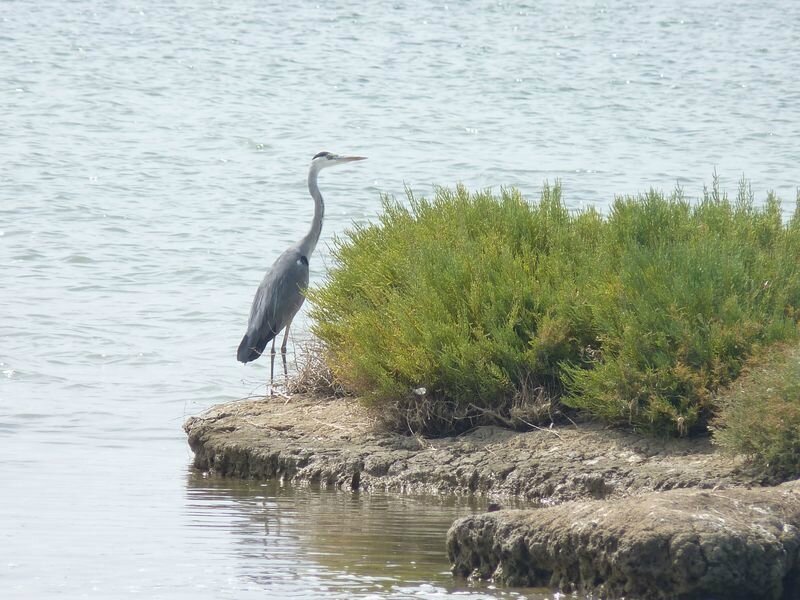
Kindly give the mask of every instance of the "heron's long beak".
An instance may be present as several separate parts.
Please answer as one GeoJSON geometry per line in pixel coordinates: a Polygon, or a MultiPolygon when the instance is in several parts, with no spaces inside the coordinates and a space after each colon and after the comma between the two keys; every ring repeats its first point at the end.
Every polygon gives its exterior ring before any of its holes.
{"type": "Polygon", "coordinates": [[[345,162],[350,162],[364,160],[368,157],[356,156],[337,156],[338,160],[345,162]]]}

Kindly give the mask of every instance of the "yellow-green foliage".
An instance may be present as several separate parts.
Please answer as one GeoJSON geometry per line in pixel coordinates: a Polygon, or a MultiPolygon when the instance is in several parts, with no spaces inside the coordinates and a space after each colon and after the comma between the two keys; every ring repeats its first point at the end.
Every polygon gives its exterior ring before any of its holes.
{"type": "Polygon", "coordinates": [[[545,186],[538,204],[527,204],[516,190],[505,190],[497,197],[485,192],[439,189],[431,201],[410,196],[408,208],[386,198],[379,223],[356,228],[334,243],[335,265],[323,286],[310,292],[315,333],[327,344],[329,364],[340,381],[382,409],[396,427],[441,433],[483,420],[508,417],[529,396],[563,395],[563,402],[612,422],[624,422],[652,430],[685,433],[706,422],[712,391],[736,376],[754,344],[794,337],[800,286],[796,257],[800,246],[800,217],[783,226],[777,201],[771,196],[763,208],[755,208],[745,185],[734,204],[720,196],[716,186],[694,207],[677,191],[670,199],[653,191],[641,197],[616,200],[607,219],[592,211],[569,213],[558,186],[545,186]]]}
{"type": "Polygon", "coordinates": [[[746,455],[757,468],[763,469],[765,476],[783,478],[800,476],[800,348],[794,345],[785,347],[772,347],[749,366],[741,377],[719,397],[720,411],[714,422],[714,441],[732,452],[746,455]]]}
{"type": "Polygon", "coordinates": [[[677,193],[669,200],[654,191],[640,198],[617,199],[607,222],[607,258],[616,276],[600,284],[594,307],[595,327],[602,345],[602,358],[590,370],[576,364],[566,368],[570,384],[567,403],[612,421],[623,418],[640,427],[682,433],[704,425],[709,415],[711,392],[735,378],[754,344],[786,339],[796,336],[795,312],[800,288],[797,247],[800,232],[795,221],[784,228],[778,201],[770,195],[762,208],[754,208],[747,187],[743,184],[735,204],[720,196],[716,188],[694,207],[677,193]]]}

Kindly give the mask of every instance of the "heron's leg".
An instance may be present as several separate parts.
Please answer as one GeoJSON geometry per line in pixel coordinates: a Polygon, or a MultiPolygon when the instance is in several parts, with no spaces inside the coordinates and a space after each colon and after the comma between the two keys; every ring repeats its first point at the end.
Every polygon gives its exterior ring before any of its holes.
{"type": "Polygon", "coordinates": [[[272,341],[271,352],[271,365],[270,376],[269,395],[272,396],[273,394],[274,366],[275,356],[276,355],[275,344],[275,340],[274,337],[272,341]]]}
{"type": "Polygon", "coordinates": [[[281,352],[284,372],[285,380],[286,385],[288,386],[288,379],[287,356],[287,343],[289,335],[289,330],[291,325],[291,321],[286,325],[283,341],[281,347],[281,352]]]}

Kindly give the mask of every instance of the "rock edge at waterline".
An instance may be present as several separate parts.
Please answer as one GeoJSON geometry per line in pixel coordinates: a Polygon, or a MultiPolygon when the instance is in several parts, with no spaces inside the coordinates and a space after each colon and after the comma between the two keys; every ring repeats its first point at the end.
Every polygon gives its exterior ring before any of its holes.
{"type": "Polygon", "coordinates": [[[800,598],[800,480],[771,488],[733,488],[714,490],[684,489],[642,495],[613,502],[585,501],[532,510],[506,510],[467,517],[456,522],[447,533],[447,550],[455,574],[487,579],[514,586],[545,586],[592,591],[600,596],[656,599],[665,598],[760,598],[767,599],[800,598]]]}
{"type": "Polygon", "coordinates": [[[353,400],[297,397],[240,401],[218,406],[184,424],[198,469],[226,476],[261,479],[277,478],[297,484],[311,483],[362,491],[476,495],[532,501],[544,507],[523,511],[500,511],[461,519],[448,533],[448,548],[455,573],[491,578],[509,584],[591,588],[605,597],[620,594],[643,598],[702,598],[718,592],[720,597],[747,597],[748,586],[724,584],[743,573],[759,587],[759,597],[798,598],[798,559],[800,517],[798,484],[762,489],[737,461],[718,453],[706,439],[680,440],[651,439],[594,425],[515,432],[496,427],[481,427],[456,437],[429,439],[380,431],[369,412],[353,400]]]}
{"type": "Polygon", "coordinates": [[[322,400],[299,396],[287,400],[280,398],[241,401],[217,406],[200,416],[189,418],[184,425],[197,469],[225,476],[260,479],[279,478],[295,483],[313,483],[350,489],[426,493],[471,494],[506,497],[551,504],[572,500],[619,498],[642,492],[691,487],[707,488],[747,484],[752,482],[731,460],[716,453],[707,440],[667,440],[651,439],[595,426],[558,428],[520,432],[494,427],[481,427],[460,436],[432,439],[379,431],[368,411],[352,400],[342,399],[322,400]]]}

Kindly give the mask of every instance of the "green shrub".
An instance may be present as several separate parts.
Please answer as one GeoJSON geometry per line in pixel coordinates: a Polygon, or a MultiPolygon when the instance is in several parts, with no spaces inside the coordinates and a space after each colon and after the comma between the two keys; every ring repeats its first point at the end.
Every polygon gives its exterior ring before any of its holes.
{"type": "Polygon", "coordinates": [[[703,426],[710,413],[712,392],[735,378],[754,345],[794,337],[800,301],[800,281],[796,257],[800,247],[800,216],[783,226],[778,201],[771,195],[762,209],[755,207],[746,184],[733,204],[720,195],[716,184],[695,207],[678,190],[669,199],[653,191],[641,197],[616,199],[607,219],[590,210],[571,214],[562,203],[560,185],[544,187],[539,203],[527,204],[516,190],[503,190],[497,198],[487,192],[439,189],[431,201],[409,195],[407,207],[385,197],[384,211],[377,224],[359,226],[334,242],[335,264],[322,287],[310,291],[314,332],[326,344],[328,365],[339,380],[378,408],[392,427],[443,434],[481,422],[526,423],[555,411],[554,398],[613,423],[627,423],[650,430],[682,434],[703,426]]]}
{"type": "Polygon", "coordinates": [[[418,199],[409,194],[409,208],[384,198],[384,212],[377,224],[359,227],[335,242],[333,252],[337,262],[323,287],[310,293],[315,333],[327,344],[329,362],[338,377],[367,400],[380,405],[388,419],[398,427],[433,433],[462,428],[480,416],[504,418],[549,409],[549,398],[560,392],[560,363],[574,358],[593,339],[586,307],[588,299],[578,294],[580,281],[592,267],[590,248],[598,244],[601,221],[595,213],[585,213],[577,220],[571,217],[561,202],[559,186],[545,187],[538,205],[528,205],[515,190],[504,190],[498,199],[485,192],[470,195],[465,188],[437,190],[434,200],[418,199]]]}
{"type": "Polygon", "coordinates": [[[565,402],[613,422],[624,419],[638,427],[681,434],[704,426],[711,411],[711,393],[737,376],[754,344],[764,344],[796,336],[794,309],[800,284],[795,250],[798,232],[796,225],[782,226],[779,202],[771,195],[761,209],[754,208],[747,188],[743,183],[735,205],[719,194],[717,186],[693,207],[677,191],[670,200],[653,191],[639,198],[617,199],[607,222],[607,257],[616,275],[611,286],[600,287],[594,307],[596,329],[602,344],[602,357],[591,370],[577,364],[566,368],[570,393],[565,402]]]}
{"type": "Polygon", "coordinates": [[[766,477],[788,478],[800,476],[800,348],[793,346],[771,348],[749,366],[738,380],[718,398],[720,412],[713,422],[714,441],[733,454],[745,454],[755,467],[763,470],[766,477]]]}

